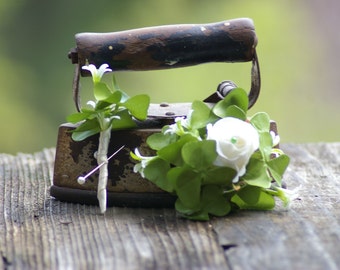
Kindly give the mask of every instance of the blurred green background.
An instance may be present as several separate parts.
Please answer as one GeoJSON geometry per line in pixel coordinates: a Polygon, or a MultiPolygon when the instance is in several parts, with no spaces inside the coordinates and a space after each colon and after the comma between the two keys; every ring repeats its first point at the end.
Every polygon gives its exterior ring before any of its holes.
{"type": "MultiPolygon", "coordinates": [[[[72,99],[72,81],[74,68],[67,56],[69,49],[75,46],[74,34],[81,32],[110,32],[155,25],[187,23],[207,23],[242,17],[248,17],[254,20],[259,42],[257,49],[260,62],[262,78],[262,91],[259,100],[249,112],[249,116],[259,111],[266,111],[277,121],[282,142],[304,142],[339,141],[340,130],[339,123],[339,77],[338,66],[340,38],[336,28],[340,20],[336,14],[339,5],[336,0],[324,2],[315,0],[277,0],[248,1],[236,0],[225,1],[189,0],[132,0],[128,1],[110,0],[61,0],[57,1],[39,0],[0,1],[0,114],[1,118],[0,151],[10,153],[39,151],[45,147],[54,147],[56,143],[58,126],[65,121],[66,116],[75,111],[72,99]]],[[[240,87],[250,89],[250,63],[205,64],[193,67],[153,72],[121,72],[116,75],[120,87],[130,94],[149,93],[153,102],[190,102],[196,99],[203,99],[213,92],[220,81],[231,79],[240,87]]],[[[82,78],[83,101],[90,98],[92,91],[90,78],[82,78]]]]}

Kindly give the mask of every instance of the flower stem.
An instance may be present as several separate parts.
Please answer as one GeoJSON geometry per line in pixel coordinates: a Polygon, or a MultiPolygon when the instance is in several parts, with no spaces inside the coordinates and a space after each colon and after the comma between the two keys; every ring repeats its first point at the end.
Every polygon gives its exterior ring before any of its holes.
{"type": "Polygon", "coordinates": [[[107,199],[107,194],[106,190],[108,175],[108,160],[107,156],[109,143],[111,134],[111,125],[110,127],[100,132],[98,149],[97,156],[97,163],[99,164],[104,163],[104,165],[100,167],[99,172],[98,185],[97,192],[97,196],[99,203],[101,213],[105,213],[106,209],[107,199]]]}

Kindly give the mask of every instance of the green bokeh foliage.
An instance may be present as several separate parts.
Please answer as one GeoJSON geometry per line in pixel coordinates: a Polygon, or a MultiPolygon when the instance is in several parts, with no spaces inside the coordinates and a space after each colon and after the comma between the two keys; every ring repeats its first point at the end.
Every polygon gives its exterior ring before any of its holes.
{"type": "MultiPolygon", "coordinates": [[[[322,38],[316,39],[319,34],[308,1],[257,1],[149,0],[145,1],[133,0],[129,1],[107,0],[93,1],[87,0],[61,1],[24,0],[22,1],[1,1],[0,6],[0,113],[2,121],[0,136],[0,152],[14,153],[39,151],[43,148],[55,146],[58,126],[65,121],[66,116],[75,111],[71,95],[73,68],[67,56],[69,49],[75,46],[74,35],[79,32],[111,32],[147,26],[182,23],[206,23],[241,17],[251,17],[254,21],[259,40],[258,51],[262,76],[262,93],[253,111],[267,111],[278,123],[282,142],[333,141],[339,140],[339,127],[333,123],[334,115],[338,113],[333,91],[337,86],[332,83],[326,68],[319,69],[329,51],[322,38]]],[[[119,85],[130,95],[145,93],[149,94],[154,102],[191,102],[197,99],[202,99],[211,94],[222,80],[233,80],[239,87],[250,89],[250,63],[225,64],[220,63],[163,71],[137,72],[121,72],[116,75],[119,85]]],[[[91,79],[82,79],[83,100],[88,100],[91,94],[91,79]]]]}

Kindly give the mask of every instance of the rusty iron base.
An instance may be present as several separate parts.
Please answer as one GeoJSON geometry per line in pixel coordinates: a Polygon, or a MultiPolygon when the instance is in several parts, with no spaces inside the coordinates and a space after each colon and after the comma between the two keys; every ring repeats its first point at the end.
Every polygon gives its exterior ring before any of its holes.
{"type": "MultiPolygon", "coordinates": [[[[151,207],[173,207],[175,201],[175,197],[165,192],[149,181],[143,178],[138,174],[133,172],[133,167],[135,162],[129,155],[137,146],[142,154],[147,155],[153,154],[146,144],[146,138],[153,133],[161,131],[153,121],[151,128],[141,128],[125,130],[112,131],[108,154],[110,155],[122,146],[125,145],[123,149],[109,161],[109,173],[107,189],[108,206],[151,207]]],[[[53,184],[50,190],[51,195],[59,200],[68,202],[86,204],[98,204],[97,197],[98,171],[89,177],[84,185],[80,185],[77,181],[78,176],[83,176],[97,166],[97,162],[94,155],[98,147],[98,134],[90,137],[83,141],[79,142],[72,141],[71,132],[75,127],[75,125],[69,124],[64,124],[59,127],[59,131],[56,152],[53,180],[53,184]]]]}
{"type": "MultiPolygon", "coordinates": [[[[174,207],[176,197],[166,193],[145,192],[143,193],[137,192],[133,193],[123,192],[107,192],[107,207],[117,206],[118,207],[124,207],[157,208],[170,208],[174,207]]],[[[85,204],[90,205],[98,205],[97,192],[92,190],[83,190],[71,188],[61,187],[53,185],[50,190],[51,195],[57,199],[61,201],[73,203],[85,204]]]]}
{"type": "MultiPolygon", "coordinates": [[[[134,129],[112,131],[110,144],[109,145],[108,155],[112,154],[123,145],[126,145],[123,149],[109,161],[109,174],[107,188],[107,206],[142,207],[163,207],[173,207],[176,199],[176,197],[165,192],[149,181],[141,177],[139,173],[134,173],[133,169],[135,162],[130,155],[131,151],[138,147],[141,154],[146,156],[155,154],[148,147],[146,143],[147,137],[156,132],[160,132],[160,127],[165,123],[152,123],[152,125],[148,124],[149,129],[141,127],[134,129]]],[[[90,137],[80,142],[73,141],[71,137],[71,132],[75,127],[75,125],[69,124],[63,124],[59,128],[54,170],[53,181],[50,191],[50,195],[61,201],[84,204],[98,205],[97,196],[98,172],[89,177],[85,185],[80,185],[77,181],[77,177],[85,175],[98,165],[94,155],[98,147],[98,134],[90,137]]],[[[271,129],[277,134],[276,122],[271,122],[271,129]]]]}

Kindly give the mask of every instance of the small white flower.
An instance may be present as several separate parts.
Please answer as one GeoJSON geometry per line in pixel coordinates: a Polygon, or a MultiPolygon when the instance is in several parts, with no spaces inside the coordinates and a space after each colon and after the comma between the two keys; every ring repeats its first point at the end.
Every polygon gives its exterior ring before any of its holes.
{"type": "Polygon", "coordinates": [[[213,125],[208,123],[207,130],[207,140],[216,140],[216,149],[218,156],[214,163],[217,166],[223,166],[232,168],[236,170],[237,174],[233,180],[234,184],[238,181],[239,177],[243,175],[246,171],[246,167],[252,154],[259,148],[259,136],[255,128],[251,124],[236,118],[228,117],[218,121],[213,125]]]}
{"type": "Polygon", "coordinates": [[[86,103],[86,104],[93,109],[95,109],[96,103],[94,101],[90,100],[86,103]]]}
{"type": "Polygon", "coordinates": [[[142,156],[139,151],[138,148],[135,148],[134,154],[139,158],[140,162],[136,164],[135,164],[133,169],[134,173],[140,173],[143,178],[145,177],[144,172],[144,170],[150,161],[156,157],[154,156],[150,157],[142,156]]]}
{"type": "Polygon", "coordinates": [[[167,130],[163,133],[165,134],[169,134],[168,133],[172,134],[183,135],[185,132],[183,128],[184,127],[183,124],[185,124],[185,118],[183,117],[176,117],[175,119],[175,123],[168,126],[167,130]]]}
{"type": "MultiPolygon", "coordinates": [[[[174,121],[175,123],[171,125],[168,126],[168,129],[163,133],[165,134],[169,133],[172,134],[176,134],[180,136],[181,136],[187,133],[192,133],[190,122],[191,115],[193,111],[191,109],[186,117],[182,117],[184,116],[178,117],[176,117],[174,121]]],[[[194,135],[196,134],[191,134],[194,135]]]]}
{"type": "Polygon", "coordinates": [[[175,123],[179,122],[183,125],[185,122],[185,117],[181,116],[182,117],[176,117],[175,119],[175,123]]]}
{"type": "Polygon", "coordinates": [[[275,133],[274,131],[270,131],[270,134],[272,138],[272,146],[277,146],[279,144],[280,140],[280,136],[275,133]]]}
{"type": "Polygon", "coordinates": [[[274,187],[277,192],[277,196],[283,201],[284,205],[288,210],[290,208],[291,202],[299,198],[299,192],[301,188],[301,186],[299,186],[291,190],[278,187],[274,187]]]}
{"type": "Polygon", "coordinates": [[[91,72],[94,84],[100,82],[103,75],[107,72],[112,72],[112,69],[108,68],[110,66],[107,64],[103,64],[97,69],[95,65],[91,64],[90,65],[81,67],[83,70],[87,70],[91,72]]]}
{"type": "Polygon", "coordinates": [[[193,110],[190,110],[187,115],[186,117],[176,117],[175,120],[176,124],[178,121],[181,125],[183,127],[187,129],[190,129],[190,126],[191,116],[193,112],[193,110]]]}

